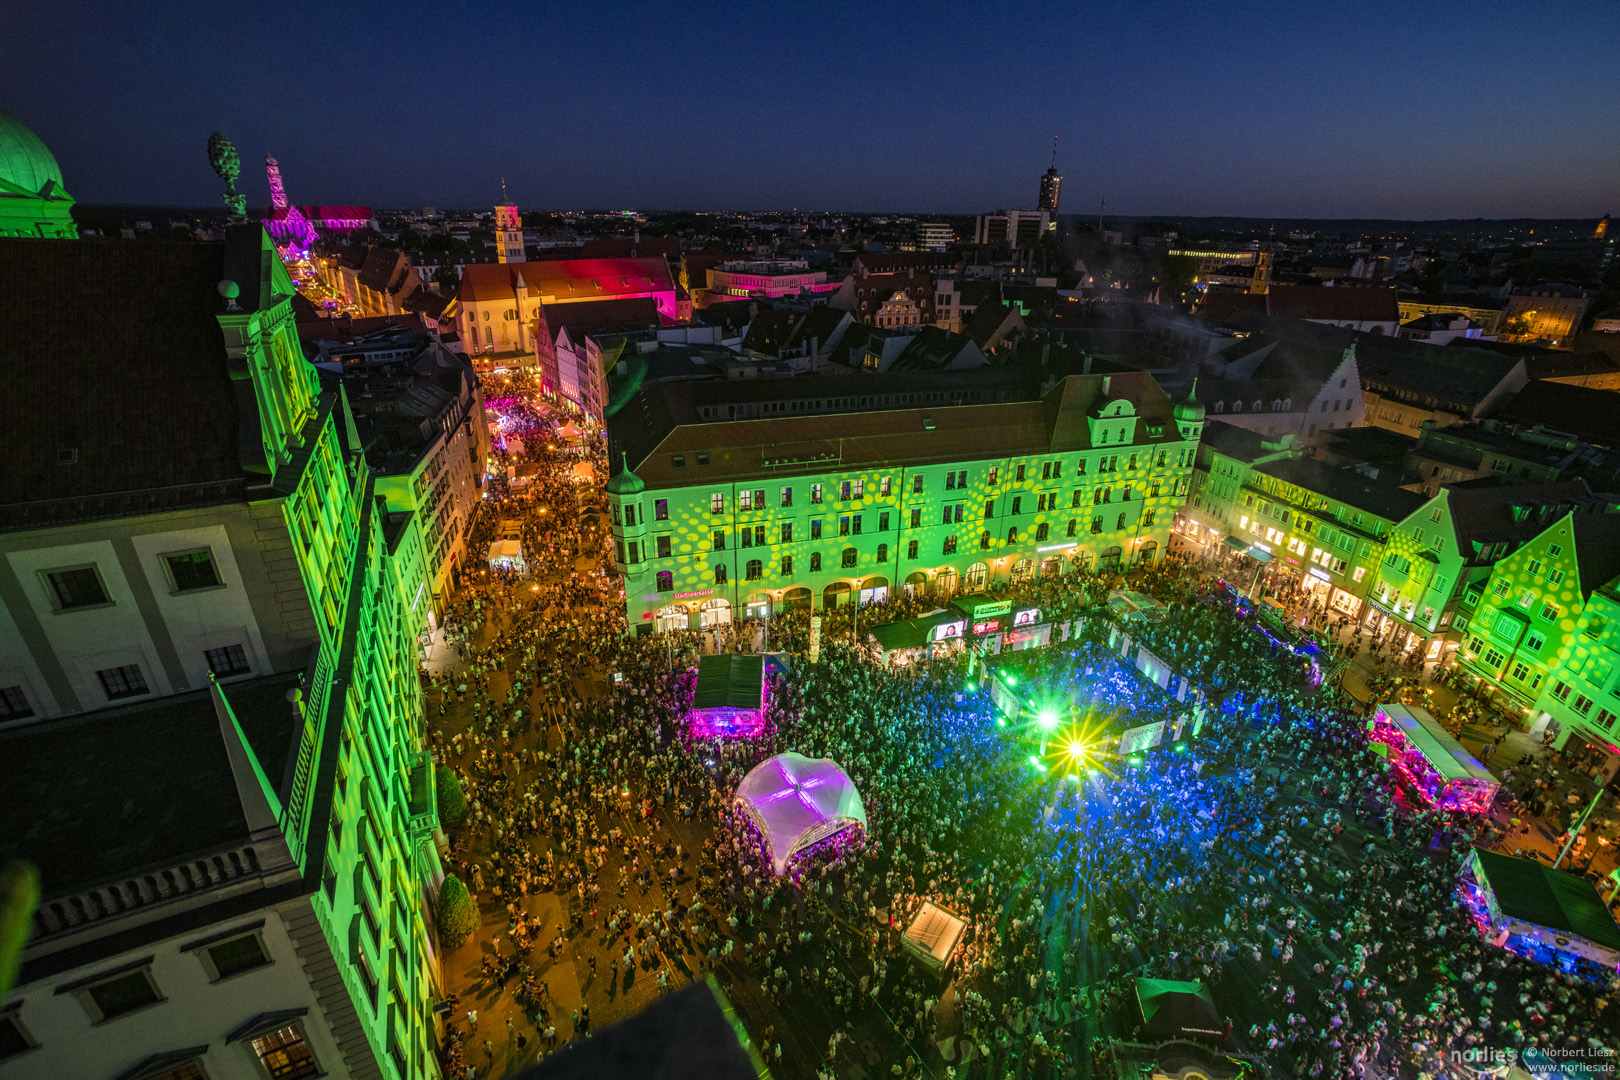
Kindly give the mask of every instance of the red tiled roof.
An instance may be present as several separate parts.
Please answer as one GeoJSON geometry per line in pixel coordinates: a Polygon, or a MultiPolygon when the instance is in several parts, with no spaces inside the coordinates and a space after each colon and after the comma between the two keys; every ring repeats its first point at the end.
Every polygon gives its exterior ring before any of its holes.
{"type": "Polygon", "coordinates": [[[458,296],[466,303],[508,299],[514,295],[521,274],[529,295],[560,303],[617,298],[653,292],[674,292],[674,285],[665,259],[656,256],[643,258],[574,259],[516,263],[473,264],[464,267],[458,296]]]}

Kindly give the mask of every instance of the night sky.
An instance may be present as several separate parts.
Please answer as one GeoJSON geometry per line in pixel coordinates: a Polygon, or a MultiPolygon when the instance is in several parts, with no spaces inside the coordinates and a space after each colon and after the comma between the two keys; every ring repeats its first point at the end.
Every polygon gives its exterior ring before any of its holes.
{"type": "Polygon", "coordinates": [[[0,106],[29,124],[58,155],[69,191],[82,202],[216,204],[218,183],[205,162],[205,138],[218,127],[238,144],[250,205],[268,201],[261,157],[277,155],[295,202],[486,207],[497,198],[501,176],[524,209],[826,209],[950,213],[1032,205],[1057,134],[1065,213],[1125,214],[1374,217],[1594,217],[1620,208],[1620,143],[1612,127],[1620,89],[1613,3],[951,4],[489,4],[69,3],[0,12],[0,106]]]}

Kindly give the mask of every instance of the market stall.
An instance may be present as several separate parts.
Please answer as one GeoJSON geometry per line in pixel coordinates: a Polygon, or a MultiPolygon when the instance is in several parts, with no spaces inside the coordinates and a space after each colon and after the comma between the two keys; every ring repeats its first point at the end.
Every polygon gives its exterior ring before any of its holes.
{"type": "Polygon", "coordinates": [[[846,773],[830,759],[813,759],[791,752],[773,756],[751,770],[739,784],[734,800],[758,830],[775,873],[784,873],[791,858],[814,845],[850,830],[866,829],[866,816],[861,797],[846,773]]]}
{"type": "Polygon", "coordinates": [[[527,566],[523,555],[521,541],[514,539],[499,539],[491,543],[488,552],[488,564],[491,570],[498,570],[516,573],[521,576],[527,574],[527,566]]]}
{"type": "Polygon", "coordinates": [[[1378,704],[1369,725],[1372,741],[1385,745],[1389,762],[1399,779],[1425,804],[1436,809],[1481,814],[1489,808],[1501,783],[1424,708],[1396,703],[1378,704]]]}
{"type": "Polygon", "coordinates": [[[1463,863],[1459,893],[1488,941],[1521,955],[1572,974],[1581,974],[1606,981],[1613,978],[1620,969],[1620,929],[1594,885],[1580,876],[1554,869],[1533,858],[1513,857],[1475,847],[1463,863]]]}
{"type": "Polygon", "coordinates": [[[692,705],[688,716],[691,732],[701,736],[751,736],[759,734],[764,728],[765,672],[764,657],[757,655],[715,654],[700,658],[692,705]]]}

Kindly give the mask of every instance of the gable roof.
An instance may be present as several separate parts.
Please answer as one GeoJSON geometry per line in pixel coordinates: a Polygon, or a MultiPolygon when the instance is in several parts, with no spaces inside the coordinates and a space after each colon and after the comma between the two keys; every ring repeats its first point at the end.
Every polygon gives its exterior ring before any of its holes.
{"type": "Polygon", "coordinates": [[[1440,490],[1450,513],[1453,537],[1459,552],[1470,554],[1474,543],[1494,543],[1502,541],[1525,542],[1546,529],[1547,521],[1539,516],[1514,513],[1514,508],[1539,505],[1600,507],[1602,500],[1594,500],[1587,485],[1579,479],[1551,484],[1502,484],[1489,486],[1449,485],[1440,490]]]}
{"type": "Polygon", "coordinates": [[[1307,457],[1270,462],[1256,466],[1254,470],[1303,488],[1323,497],[1376,515],[1392,522],[1400,521],[1428,501],[1426,496],[1401,488],[1396,481],[1372,479],[1355,470],[1335,468],[1307,457]]]}
{"type": "Polygon", "coordinates": [[[656,256],[677,261],[681,256],[679,237],[615,237],[588,239],[584,241],[580,257],[587,259],[651,257],[656,256]]]}
{"type": "Polygon", "coordinates": [[[565,259],[517,263],[493,263],[469,264],[463,270],[458,294],[465,303],[503,301],[516,296],[520,276],[529,296],[561,302],[574,302],[612,298],[649,292],[674,292],[667,262],[661,257],[641,258],[565,259]]]}
{"type": "Polygon", "coordinates": [[[976,355],[967,357],[983,362],[983,354],[967,334],[953,333],[935,326],[926,326],[916,333],[890,366],[890,370],[902,371],[941,370],[948,367],[970,349],[976,355]]]}
{"type": "Polygon", "coordinates": [[[1583,598],[1589,598],[1594,591],[1603,586],[1620,574],[1620,514],[1575,514],[1571,520],[1574,537],[1574,550],[1583,598]]]}

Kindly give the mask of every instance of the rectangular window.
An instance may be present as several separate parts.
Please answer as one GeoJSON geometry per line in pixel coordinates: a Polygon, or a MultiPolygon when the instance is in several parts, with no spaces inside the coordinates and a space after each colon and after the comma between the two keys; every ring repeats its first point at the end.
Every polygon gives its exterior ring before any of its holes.
{"type": "Polygon", "coordinates": [[[921,517],[921,509],[912,509],[910,512],[909,523],[910,527],[915,528],[920,527],[921,517]]]}
{"type": "Polygon", "coordinates": [[[109,601],[97,569],[93,566],[52,571],[45,574],[51,590],[57,610],[66,610],[104,604],[109,601]]]}
{"type": "Polygon", "coordinates": [[[988,484],[993,487],[998,483],[999,471],[999,467],[991,467],[988,472],[988,484]]]}
{"type": "Polygon", "coordinates": [[[684,455],[672,455],[672,464],[675,469],[683,469],[686,463],[684,455]]]}
{"type": "Polygon", "coordinates": [[[822,538],[823,534],[823,522],[817,519],[810,522],[810,538],[813,540],[818,540],[822,538]]]}
{"type": "Polygon", "coordinates": [[[780,573],[784,576],[791,576],[793,573],[793,556],[783,556],[780,565],[780,573]]]}
{"type": "Polygon", "coordinates": [[[150,692],[139,665],[127,665],[98,671],[97,675],[108,698],[114,700],[143,695],[150,692]]]}
{"type": "Polygon", "coordinates": [[[890,496],[892,491],[892,478],[888,476],[883,476],[880,481],[880,495],[884,497],[890,496]]]}
{"type": "Polygon", "coordinates": [[[857,562],[857,552],[855,548],[845,548],[842,552],[841,563],[842,567],[847,568],[855,567],[857,562]]]}
{"type": "Polygon", "coordinates": [[[956,487],[955,471],[947,471],[945,479],[945,486],[947,491],[954,491],[956,487]]]}
{"type": "Polygon", "coordinates": [[[658,499],[654,501],[654,507],[655,511],[654,516],[656,521],[667,521],[669,517],[667,499],[658,499]]]}
{"type": "Polygon", "coordinates": [[[35,713],[21,684],[8,687],[0,688],[0,722],[32,717],[35,713]]]}
{"type": "Polygon", "coordinates": [[[891,513],[886,511],[879,514],[879,532],[886,532],[890,530],[891,513]]]}
{"type": "Polygon", "coordinates": [[[820,484],[812,484],[810,488],[810,502],[813,504],[820,504],[823,500],[823,486],[820,484]]]}
{"type": "Polygon", "coordinates": [[[1577,695],[1574,702],[1571,707],[1578,714],[1584,716],[1588,715],[1593,705],[1593,700],[1589,697],[1585,695],[1577,695]]]}
{"type": "Polygon", "coordinates": [[[1546,602],[1542,607],[1539,613],[1541,619],[1551,621],[1555,621],[1559,618],[1560,610],[1559,606],[1550,602],[1546,602]]]}
{"type": "Polygon", "coordinates": [[[655,537],[657,558],[668,558],[672,556],[672,538],[667,535],[655,537]]]}
{"type": "MultiPolygon", "coordinates": [[[[739,511],[749,511],[754,508],[752,492],[746,489],[738,493],[739,507],[739,511]]],[[[627,521],[627,524],[633,524],[633,521],[627,521]]]]}
{"type": "Polygon", "coordinates": [[[907,552],[907,558],[913,560],[917,558],[918,554],[919,544],[916,540],[908,541],[907,552]]]}
{"type": "Polygon", "coordinates": [[[711,514],[719,514],[724,512],[725,506],[725,497],[723,493],[711,493],[710,501],[711,507],[711,514]]]}
{"type": "Polygon", "coordinates": [[[253,1049],[272,1080],[300,1080],[321,1075],[321,1071],[300,1027],[293,1025],[252,1040],[253,1049]]]}
{"type": "Polygon", "coordinates": [[[814,573],[822,571],[822,556],[820,552],[815,552],[810,555],[810,571],[814,573]]]}
{"type": "Polygon", "coordinates": [[[1035,540],[1040,541],[1044,541],[1048,538],[1049,532],[1049,525],[1043,522],[1037,525],[1035,540]]]}
{"type": "Polygon", "coordinates": [[[259,936],[256,931],[208,948],[206,953],[215,973],[215,981],[249,970],[266,965],[270,962],[259,936]]]}
{"type": "Polygon", "coordinates": [[[132,1012],[163,1000],[146,971],[142,969],[89,986],[85,992],[98,1015],[98,1021],[107,1020],[132,1012]]]}
{"type": "Polygon", "coordinates": [[[215,587],[221,584],[209,551],[202,550],[164,556],[176,593],[215,587]]]}
{"type": "Polygon", "coordinates": [[[913,478],[912,490],[914,494],[918,494],[922,493],[924,484],[924,477],[920,474],[916,474],[913,478]]]}
{"type": "Polygon", "coordinates": [[[839,536],[846,536],[850,535],[851,527],[851,518],[847,515],[839,517],[839,536]]]}
{"type": "Polygon", "coordinates": [[[717,530],[712,533],[712,550],[719,551],[725,550],[726,532],[717,530]]]}
{"type": "Polygon", "coordinates": [[[840,484],[840,500],[847,500],[851,498],[852,492],[852,485],[850,481],[845,481],[840,484]]]}
{"type": "Polygon", "coordinates": [[[709,455],[705,452],[700,452],[696,454],[696,462],[701,467],[707,467],[710,463],[709,455]]]}
{"type": "Polygon", "coordinates": [[[1016,483],[1025,481],[1027,465],[1022,463],[1016,466],[1015,479],[1016,483]]]}
{"type": "Polygon", "coordinates": [[[1021,496],[1014,496],[1012,499],[1010,514],[1017,515],[1021,512],[1021,496]]]}
{"type": "Polygon", "coordinates": [[[206,650],[205,655],[209,670],[217,677],[223,677],[250,672],[251,668],[246,657],[244,647],[240,644],[233,644],[218,648],[206,650]]]}
{"type": "Polygon", "coordinates": [[[792,538],[793,526],[791,522],[781,523],[780,530],[780,542],[785,544],[792,542],[792,538]]]}
{"type": "Polygon", "coordinates": [[[791,507],[793,504],[793,491],[792,487],[782,487],[780,490],[780,507],[791,507]]]}

